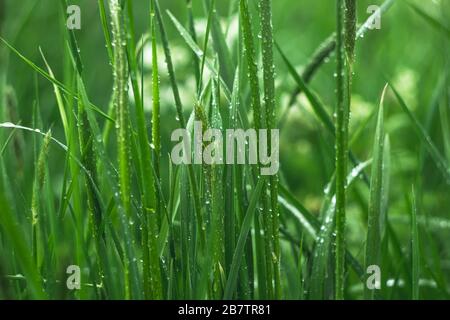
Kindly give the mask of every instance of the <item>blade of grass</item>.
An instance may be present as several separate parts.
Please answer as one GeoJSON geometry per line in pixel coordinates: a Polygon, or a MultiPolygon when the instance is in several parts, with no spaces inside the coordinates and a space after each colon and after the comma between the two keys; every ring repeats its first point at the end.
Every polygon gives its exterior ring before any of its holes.
{"type": "MultiPolygon", "coordinates": [[[[328,299],[331,297],[324,295],[324,290],[327,284],[326,279],[330,277],[327,273],[332,271],[326,269],[330,266],[329,258],[334,238],[333,231],[334,233],[336,214],[336,195],[334,193],[332,188],[335,182],[335,175],[333,177],[325,190],[325,199],[321,211],[324,215],[321,223],[315,217],[310,214],[304,216],[307,217],[312,221],[316,221],[313,228],[314,232],[313,235],[315,242],[314,254],[312,258],[312,268],[309,281],[309,299],[328,299]]],[[[372,163],[372,160],[368,160],[353,169],[347,177],[347,189],[351,186],[359,175],[372,163]]],[[[300,211],[304,213],[306,209],[304,208],[300,211]]],[[[347,263],[352,259],[346,258],[347,263]]],[[[359,272],[357,276],[361,276],[359,272]]]]}
{"type": "Polygon", "coordinates": [[[356,41],[357,15],[356,8],[357,10],[356,0],[345,0],[345,13],[346,17],[345,22],[345,45],[348,62],[352,63],[354,58],[355,45],[356,41]]]}
{"type": "Polygon", "coordinates": [[[408,1],[404,1],[405,4],[415,12],[428,23],[434,28],[444,33],[447,37],[448,38],[450,38],[450,30],[443,22],[432,16],[426,12],[421,8],[413,3],[412,3],[408,1]]]}
{"type": "Polygon", "coordinates": [[[336,0],[336,27],[337,31],[336,44],[336,110],[336,136],[335,142],[336,156],[335,158],[336,172],[336,268],[335,273],[336,277],[335,290],[335,299],[342,300],[344,296],[345,236],[346,202],[347,198],[346,191],[347,160],[348,150],[348,107],[345,100],[346,87],[345,78],[344,36],[344,4],[343,0],[336,0]]]}
{"type": "MultiPolygon", "coordinates": [[[[157,190],[156,185],[160,183],[161,174],[160,173],[161,146],[160,135],[160,106],[159,77],[158,60],[156,36],[155,13],[155,5],[153,0],[150,1],[150,28],[152,48],[152,131],[151,146],[153,150],[153,166],[155,173],[154,182],[155,186],[154,189],[157,190]]],[[[152,269],[151,268],[154,289],[156,298],[162,298],[161,278],[156,276],[160,274],[157,247],[157,241],[159,236],[157,228],[158,221],[161,220],[161,216],[163,203],[161,199],[163,196],[162,191],[160,191],[156,200],[155,207],[155,211],[156,217],[150,217],[151,236],[152,238],[150,244],[150,254],[152,269]]],[[[171,221],[167,222],[171,225],[171,221]]]]}
{"type": "Polygon", "coordinates": [[[108,55],[111,65],[113,65],[114,61],[114,57],[112,43],[111,39],[110,32],[108,25],[105,3],[105,0],[98,0],[98,4],[102,29],[108,54],[108,55]]]}
{"type": "MultiPolygon", "coordinates": [[[[317,72],[322,65],[328,60],[335,50],[336,46],[336,34],[333,34],[321,43],[312,56],[309,63],[307,64],[302,73],[301,78],[304,79],[305,83],[309,83],[313,77],[317,72]]],[[[356,35],[356,40],[364,37],[364,36],[370,28],[374,21],[380,14],[382,15],[388,11],[392,6],[396,0],[385,0],[380,7],[378,12],[374,12],[358,29],[356,35]]],[[[288,109],[294,105],[297,97],[302,91],[302,88],[296,88],[292,94],[290,100],[288,109]]],[[[279,122],[282,124],[286,118],[285,119],[287,112],[286,110],[284,115],[279,122]]]]}
{"type": "Polygon", "coordinates": [[[137,133],[138,150],[139,176],[142,189],[144,208],[142,219],[142,230],[144,289],[146,298],[162,299],[162,293],[161,272],[157,248],[159,211],[157,209],[157,204],[153,174],[151,166],[152,162],[149,138],[147,133],[143,102],[139,87],[137,78],[138,70],[136,55],[135,37],[134,28],[134,18],[131,1],[126,2],[128,20],[127,35],[128,35],[127,50],[129,70],[135,101],[138,135],[137,133]]]}
{"type": "Polygon", "coordinates": [[[418,228],[417,217],[417,212],[416,197],[414,188],[413,186],[412,195],[411,223],[411,241],[412,263],[412,300],[419,300],[419,288],[420,268],[419,264],[420,264],[419,232],[418,228]]]}
{"type": "Polygon", "coordinates": [[[40,261],[39,256],[39,248],[40,228],[39,223],[40,225],[41,208],[44,208],[41,204],[41,194],[44,184],[46,174],[45,169],[46,159],[48,154],[50,141],[51,141],[51,131],[48,131],[44,139],[38,158],[35,170],[35,175],[33,183],[32,197],[31,206],[31,231],[32,249],[32,253],[34,260],[35,264],[37,267],[41,266],[42,261],[40,261]]]}
{"type": "Polygon", "coordinates": [[[189,33],[175,17],[170,11],[166,11],[169,17],[180,34],[186,43],[197,56],[200,59],[202,59],[202,70],[205,65],[212,72],[215,77],[219,77],[220,81],[223,86],[225,90],[224,93],[229,101],[231,95],[229,87],[231,88],[220,75],[220,72],[217,67],[216,68],[211,60],[207,58],[205,53],[194,41],[189,33]]]}
{"type": "MultiPolygon", "coordinates": [[[[325,107],[319,96],[314,92],[309,87],[302,78],[297,72],[291,63],[281,49],[277,43],[274,43],[278,51],[287,67],[289,72],[310,103],[316,115],[323,124],[327,130],[331,134],[335,137],[336,133],[336,129],[334,124],[325,107]]],[[[360,162],[353,153],[354,152],[349,151],[349,157],[352,162],[354,166],[358,166],[360,162]]],[[[369,181],[367,177],[363,171],[362,177],[364,181],[369,185],[369,181]]]]}
{"type": "MultiPolygon", "coordinates": [[[[381,244],[382,240],[381,229],[382,216],[384,216],[383,196],[385,192],[383,188],[385,185],[383,179],[387,178],[384,169],[386,165],[384,162],[385,158],[384,154],[385,150],[384,115],[384,99],[387,88],[387,84],[384,88],[380,101],[378,113],[378,118],[373,146],[373,161],[371,177],[369,200],[368,219],[368,227],[365,254],[365,265],[366,271],[369,266],[374,265],[381,267],[381,244]]],[[[364,297],[367,299],[374,299],[375,291],[365,286],[364,289],[364,297]]]]}
{"type": "Polygon", "coordinates": [[[221,27],[218,15],[215,8],[215,1],[205,0],[203,1],[206,13],[211,11],[212,9],[211,34],[215,51],[217,53],[220,67],[220,73],[222,78],[223,78],[227,88],[231,88],[233,84],[235,66],[233,62],[223,33],[221,27]]]}
{"type": "MultiPolygon", "coordinates": [[[[114,90],[115,94],[114,101],[116,113],[116,122],[119,169],[119,186],[122,209],[126,216],[121,216],[121,221],[126,238],[130,239],[130,235],[127,233],[129,220],[133,219],[132,215],[131,196],[131,169],[130,165],[131,153],[131,140],[130,123],[128,105],[128,74],[125,30],[123,12],[122,8],[118,0],[110,0],[110,14],[111,14],[114,54],[114,90]]],[[[140,296],[139,289],[137,285],[135,275],[132,274],[135,268],[134,257],[129,247],[126,251],[126,264],[128,264],[125,270],[125,286],[126,298],[136,298],[140,296]]]]}
{"type": "MultiPolygon", "coordinates": [[[[77,94],[70,90],[61,82],[39,67],[33,62],[24,56],[8,42],[4,38],[0,36],[0,41],[2,42],[15,54],[29,66],[42,76],[49,81],[54,85],[60,88],[60,90],[72,97],[76,97],[77,94]]],[[[93,110],[106,119],[113,122],[115,121],[105,113],[99,108],[92,104],[90,106],[93,110]]]]}
{"type": "MultiPolygon", "coordinates": [[[[163,19],[160,10],[158,1],[154,0],[155,13],[159,28],[162,43],[165,55],[168,72],[176,107],[177,119],[181,128],[186,128],[186,121],[183,112],[183,107],[180,96],[172,60],[171,53],[163,19]]],[[[200,200],[200,196],[197,185],[197,179],[192,165],[187,165],[188,169],[190,186],[193,196],[198,229],[200,233],[200,242],[203,248],[206,243],[206,236],[204,231],[204,227],[201,207],[200,200]]]]}
{"type": "MultiPolygon", "coordinates": [[[[256,58],[256,51],[254,41],[251,18],[247,0],[240,0],[240,19],[245,56],[247,64],[247,75],[249,82],[250,89],[251,105],[253,112],[253,116],[254,126],[256,130],[266,128],[266,122],[264,110],[260,100],[260,92],[258,76],[258,66],[256,58]]],[[[273,268],[273,259],[270,259],[274,253],[272,237],[273,233],[272,216],[270,212],[271,203],[267,195],[267,186],[264,186],[261,198],[262,207],[261,220],[262,224],[265,255],[265,274],[261,274],[261,278],[266,281],[266,294],[268,298],[273,298],[274,293],[273,268]]]]}
{"type": "Polygon", "coordinates": [[[6,193],[2,182],[0,186],[0,203],[2,207],[0,211],[0,223],[3,228],[3,232],[9,240],[11,245],[15,252],[15,255],[26,278],[28,287],[32,296],[38,299],[43,299],[47,298],[47,295],[43,288],[42,278],[37,267],[34,264],[28,246],[25,241],[26,238],[21,229],[19,224],[15,220],[5,197],[6,193]]]}
{"type": "MultiPolygon", "coordinates": [[[[276,125],[275,94],[275,70],[273,54],[273,41],[272,10],[272,0],[262,0],[259,2],[260,10],[260,15],[262,39],[264,93],[264,107],[266,114],[267,129],[271,130],[275,129],[276,125]]],[[[279,220],[278,195],[278,174],[270,175],[268,189],[270,189],[271,207],[270,213],[271,215],[273,247],[272,257],[273,261],[274,276],[275,296],[278,300],[282,298],[280,266],[279,220]]],[[[267,139],[268,152],[271,154],[273,148],[279,147],[271,145],[272,139],[267,139]]]]}
{"type": "MultiPolygon", "coordinates": [[[[187,27],[186,27],[189,31],[191,36],[195,43],[197,43],[197,34],[195,28],[195,20],[192,5],[192,0],[186,0],[187,18],[187,27]]],[[[200,90],[201,86],[200,75],[200,61],[196,54],[192,52],[193,58],[193,71],[195,78],[198,90],[200,90]]]]}

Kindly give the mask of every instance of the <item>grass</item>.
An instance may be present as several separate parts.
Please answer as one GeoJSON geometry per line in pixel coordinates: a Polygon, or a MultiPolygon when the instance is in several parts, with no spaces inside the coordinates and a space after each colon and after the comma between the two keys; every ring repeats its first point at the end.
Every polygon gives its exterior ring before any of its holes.
{"type": "MultiPolygon", "coordinates": [[[[272,0],[189,1],[165,1],[97,0],[95,10],[82,3],[82,30],[67,30],[66,0],[51,13],[56,33],[46,34],[38,19],[49,19],[49,13],[39,11],[36,0],[19,7],[11,0],[0,0],[0,14],[8,12],[7,18],[0,17],[0,277],[0,299],[449,299],[449,251],[448,245],[450,164],[448,46],[447,3],[434,3],[426,8],[418,1],[383,1],[381,31],[368,28],[376,15],[368,16],[364,1],[336,0],[335,6],[303,1],[288,6],[272,0]],[[201,121],[204,129],[280,129],[280,172],[267,178],[260,174],[263,164],[173,164],[171,133],[180,127],[194,133],[194,121],[201,121]],[[81,267],[81,289],[69,290],[66,284],[70,264],[81,267]],[[381,290],[371,290],[365,285],[372,265],[381,267],[381,290]],[[309,22],[319,27],[311,34],[302,16],[290,12],[323,12],[309,22]],[[419,25],[416,38],[428,40],[408,44],[408,55],[404,51],[406,34],[419,25]],[[429,42],[437,59],[423,59],[429,42]],[[29,39],[20,36],[24,29],[31,33],[29,39]],[[401,15],[404,25],[394,19],[401,15]],[[10,10],[17,19],[8,19],[10,10]]],[[[277,148],[268,137],[268,153],[277,148]]],[[[218,147],[214,138],[203,147],[218,147]]]]}
{"type": "Polygon", "coordinates": [[[336,24],[337,33],[336,40],[336,109],[335,143],[336,153],[336,227],[336,272],[335,295],[336,299],[340,300],[344,298],[344,268],[345,260],[344,256],[345,238],[346,199],[346,187],[348,144],[348,132],[349,110],[350,105],[346,103],[346,88],[345,78],[349,76],[346,72],[344,46],[344,12],[346,9],[342,0],[337,0],[336,13],[337,13],[336,24]]]}
{"type": "MultiPolygon", "coordinates": [[[[372,265],[380,266],[381,246],[386,213],[387,209],[386,204],[387,199],[384,198],[388,186],[387,182],[389,178],[388,173],[389,163],[385,160],[389,159],[389,143],[387,137],[385,137],[384,120],[384,99],[387,86],[386,86],[382,95],[378,112],[378,118],[374,141],[373,156],[373,163],[371,175],[368,214],[368,229],[365,256],[365,265],[366,269],[372,265]]],[[[366,286],[365,291],[365,297],[368,299],[374,299],[374,290],[369,290],[366,286]]]]}

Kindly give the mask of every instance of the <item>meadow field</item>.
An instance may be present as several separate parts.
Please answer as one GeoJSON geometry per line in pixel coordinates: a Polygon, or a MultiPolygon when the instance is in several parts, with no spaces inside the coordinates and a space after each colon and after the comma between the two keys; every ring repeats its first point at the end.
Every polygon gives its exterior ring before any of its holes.
{"type": "Polygon", "coordinates": [[[450,299],[450,0],[87,0],[0,0],[0,300],[46,299],[265,300],[395,300],[450,299]]]}

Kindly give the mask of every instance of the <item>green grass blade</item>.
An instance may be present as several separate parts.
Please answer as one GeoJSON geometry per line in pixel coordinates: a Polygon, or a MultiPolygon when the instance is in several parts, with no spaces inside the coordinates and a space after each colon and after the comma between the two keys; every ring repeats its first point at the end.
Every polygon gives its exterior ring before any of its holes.
{"type": "Polygon", "coordinates": [[[108,56],[111,64],[112,66],[114,63],[114,57],[112,43],[111,39],[110,32],[108,25],[106,10],[105,4],[105,0],[98,0],[98,4],[101,22],[106,46],[108,52],[108,56]]]}
{"type": "MultiPolygon", "coordinates": [[[[320,68],[329,58],[333,53],[336,47],[336,34],[333,34],[326,39],[326,40],[322,42],[313,54],[312,57],[304,69],[301,76],[305,83],[309,83],[310,81],[320,68]]],[[[356,40],[363,38],[370,28],[374,21],[378,16],[378,12],[374,12],[359,28],[356,33],[356,40]]],[[[385,0],[380,7],[379,13],[382,15],[388,11],[392,6],[396,0],[385,0]]],[[[296,88],[292,94],[290,99],[289,106],[290,107],[295,104],[296,99],[298,95],[302,92],[302,88],[296,88]]]]}
{"type": "Polygon", "coordinates": [[[33,297],[39,299],[45,299],[47,296],[43,288],[42,278],[39,273],[38,268],[34,265],[32,257],[30,254],[30,250],[25,241],[26,238],[17,222],[14,218],[5,197],[6,193],[2,182],[0,193],[0,203],[2,207],[0,211],[0,224],[2,227],[4,233],[8,238],[12,247],[14,248],[16,257],[27,280],[27,284],[33,297]]]}
{"type": "Polygon", "coordinates": [[[205,11],[208,12],[212,10],[211,30],[211,34],[213,39],[213,43],[216,54],[217,52],[220,67],[221,77],[223,78],[227,88],[231,88],[233,84],[235,66],[232,60],[223,32],[222,32],[218,14],[217,13],[215,7],[215,1],[204,0],[205,11]]]}
{"type": "Polygon", "coordinates": [[[403,112],[407,115],[415,130],[420,139],[424,142],[426,147],[437,167],[440,171],[446,183],[450,185],[450,166],[448,165],[428,134],[425,129],[416,117],[410,110],[406,103],[394,86],[390,83],[389,85],[393,91],[401,107],[403,112]]]}
{"type": "MultiPolygon", "coordinates": [[[[125,31],[123,13],[122,8],[118,0],[109,0],[112,25],[114,56],[114,90],[115,94],[114,101],[116,113],[116,122],[119,169],[119,186],[122,209],[125,214],[121,216],[121,223],[126,241],[130,241],[131,237],[128,230],[129,220],[133,219],[131,200],[131,166],[130,162],[132,149],[131,140],[130,123],[128,105],[128,74],[125,31]]],[[[135,258],[130,245],[126,245],[126,264],[125,275],[126,281],[125,286],[126,298],[136,298],[140,297],[139,284],[136,282],[137,278],[137,270],[135,258]]]]}
{"type": "Polygon", "coordinates": [[[344,4],[343,0],[336,0],[336,13],[337,30],[336,45],[336,102],[336,130],[335,141],[336,155],[335,159],[336,171],[336,262],[335,273],[336,277],[335,290],[335,296],[338,301],[344,299],[344,293],[345,233],[346,206],[347,198],[345,184],[346,186],[348,147],[348,108],[345,97],[346,91],[345,74],[346,70],[345,66],[344,47],[344,4]]]}
{"type": "Polygon", "coordinates": [[[356,0],[345,0],[345,45],[347,57],[350,62],[353,62],[354,56],[355,47],[356,39],[357,17],[357,13],[356,8],[357,10],[356,0]]]}
{"type": "Polygon", "coordinates": [[[252,25],[247,0],[240,0],[240,9],[242,34],[245,50],[245,56],[247,63],[249,81],[250,81],[251,100],[251,104],[253,111],[254,123],[257,130],[265,127],[265,120],[263,117],[263,113],[260,100],[260,93],[258,77],[255,45],[253,39],[252,25]]]}
{"type": "Polygon", "coordinates": [[[411,224],[411,241],[412,263],[412,300],[419,300],[419,287],[420,267],[420,263],[419,232],[417,220],[417,208],[416,197],[415,192],[413,187],[412,196],[411,224]]]}
{"type": "Polygon", "coordinates": [[[406,4],[415,12],[434,28],[444,33],[447,37],[448,38],[450,38],[450,30],[443,22],[432,16],[426,12],[421,8],[413,3],[409,2],[410,1],[405,1],[406,4]]]}
{"type": "Polygon", "coordinates": [[[41,266],[42,261],[41,260],[39,247],[40,245],[40,236],[42,228],[40,227],[41,221],[42,210],[43,206],[41,203],[42,196],[41,196],[46,176],[45,167],[49,149],[49,145],[51,140],[51,130],[46,135],[39,154],[35,170],[35,175],[33,183],[32,197],[31,206],[31,228],[32,250],[33,257],[35,262],[36,266],[41,266]]]}
{"type": "MultiPolygon", "coordinates": [[[[186,121],[183,112],[183,107],[180,96],[172,60],[172,58],[164,23],[160,10],[158,1],[154,0],[156,18],[158,22],[161,39],[165,55],[168,72],[176,107],[177,115],[177,119],[181,128],[186,128],[186,121]]],[[[200,197],[198,189],[197,179],[192,165],[188,165],[188,169],[190,185],[194,200],[194,206],[196,214],[197,223],[198,229],[201,234],[200,240],[203,248],[206,243],[206,237],[204,229],[200,197]]]]}
{"type": "Polygon", "coordinates": [[[229,89],[230,87],[221,76],[219,72],[212,62],[206,56],[204,52],[197,44],[191,36],[188,30],[187,31],[169,10],[167,13],[176,28],[186,43],[199,59],[202,59],[202,69],[204,65],[212,72],[215,77],[219,77],[219,79],[224,88],[227,99],[230,99],[231,94],[229,89]]]}
{"type": "MultiPolygon", "coordinates": [[[[67,88],[63,83],[56,79],[51,75],[41,68],[39,67],[33,62],[24,56],[8,42],[4,38],[0,36],[0,41],[2,42],[15,54],[29,66],[46,79],[56,86],[62,91],[72,97],[77,97],[77,94],[67,88]]],[[[90,107],[100,115],[109,121],[113,122],[115,121],[95,105],[91,104],[90,107]]]]}
{"type": "MultiPolygon", "coordinates": [[[[273,54],[273,47],[272,4],[272,0],[261,0],[259,4],[260,6],[260,18],[261,24],[262,40],[264,92],[264,107],[266,115],[267,128],[270,130],[275,129],[277,121],[276,119],[275,82],[275,70],[273,54]]],[[[280,266],[279,220],[278,195],[278,174],[270,175],[270,180],[269,187],[270,191],[271,207],[270,213],[272,226],[273,252],[272,254],[274,275],[275,296],[278,300],[282,298],[280,266]]],[[[267,139],[268,150],[270,154],[273,148],[278,147],[271,145],[271,138],[267,139]]]]}
{"type": "MultiPolygon", "coordinates": [[[[382,188],[386,185],[382,179],[387,178],[384,172],[385,164],[384,162],[385,158],[384,154],[385,150],[384,116],[384,99],[387,87],[387,84],[383,90],[379,106],[377,123],[373,147],[373,162],[371,174],[371,178],[369,199],[368,220],[368,227],[365,254],[365,269],[372,265],[376,265],[381,267],[381,242],[382,238],[381,233],[381,217],[384,216],[383,196],[385,192],[382,188]]],[[[373,299],[375,294],[374,290],[364,286],[364,295],[366,299],[373,299]]]]}
{"type": "Polygon", "coordinates": [[[226,300],[228,300],[232,298],[236,288],[237,282],[238,272],[241,262],[244,250],[245,245],[251,226],[253,220],[253,216],[262,190],[265,182],[265,178],[261,178],[258,182],[257,186],[253,192],[243,221],[241,227],[239,234],[238,240],[234,254],[230,271],[228,277],[223,298],[226,300]]]}
{"type": "MultiPolygon", "coordinates": [[[[315,240],[315,246],[312,261],[312,268],[309,281],[309,299],[330,299],[331,295],[325,295],[325,290],[330,280],[326,281],[327,277],[327,273],[330,273],[329,267],[330,263],[329,259],[334,239],[333,233],[335,228],[336,210],[336,196],[332,191],[332,187],[336,178],[333,176],[325,191],[325,199],[322,207],[323,215],[321,223],[313,216],[309,214],[309,219],[314,220],[315,230],[313,235],[315,240]]],[[[373,161],[369,160],[354,168],[347,177],[347,189],[352,185],[357,178],[373,161]]],[[[350,264],[357,270],[363,270],[355,261],[347,251],[346,262],[350,264]]],[[[357,275],[361,277],[362,273],[357,271],[357,275]]],[[[305,209],[299,209],[304,212],[305,209]]]]}
{"type": "Polygon", "coordinates": [[[299,88],[306,96],[317,116],[319,118],[326,128],[329,131],[333,134],[335,134],[335,127],[331,118],[328,114],[322,102],[317,94],[313,92],[302,78],[297,72],[294,67],[283,52],[278,44],[279,43],[275,43],[277,49],[288,69],[289,73],[294,79],[296,83],[299,88]]]}

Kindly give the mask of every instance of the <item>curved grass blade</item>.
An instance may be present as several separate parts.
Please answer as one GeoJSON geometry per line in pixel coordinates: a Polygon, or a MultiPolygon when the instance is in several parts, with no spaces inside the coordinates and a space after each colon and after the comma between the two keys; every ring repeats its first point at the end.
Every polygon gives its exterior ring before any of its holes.
{"type": "MultiPolygon", "coordinates": [[[[336,34],[333,34],[321,43],[317,49],[313,54],[311,59],[304,69],[302,73],[302,78],[304,79],[305,83],[309,83],[310,81],[322,65],[327,61],[334,51],[336,47],[336,34]]],[[[397,0],[385,0],[380,7],[379,12],[375,12],[361,25],[357,31],[356,36],[356,40],[362,38],[367,32],[379,14],[383,14],[389,10],[395,2],[397,0]]],[[[303,90],[300,88],[296,88],[294,92],[292,93],[289,104],[289,108],[294,105],[297,97],[303,90]]],[[[283,116],[282,120],[286,118],[283,116]]],[[[279,121],[282,123],[284,121],[279,121]]]]}
{"type": "Polygon", "coordinates": [[[346,206],[347,196],[345,187],[346,183],[348,150],[348,120],[349,107],[346,103],[345,95],[347,91],[345,77],[346,68],[345,67],[344,44],[344,4],[343,0],[336,0],[336,27],[337,31],[336,44],[336,100],[337,102],[335,111],[336,111],[335,145],[336,151],[335,161],[336,169],[336,239],[335,294],[336,300],[342,300],[344,297],[344,288],[345,242],[346,206]]]}
{"type": "MultiPolygon", "coordinates": [[[[132,149],[129,113],[128,106],[128,73],[125,30],[123,12],[119,0],[110,0],[110,13],[111,15],[114,53],[114,91],[115,93],[114,102],[116,113],[116,122],[119,169],[119,187],[122,209],[125,215],[121,215],[121,221],[125,238],[129,240],[131,239],[128,226],[129,220],[133,219],[132,215],[131,196],[131,167],[130,162],[132,149]]],[[[141,296],[139,287],[136,263],[134,255],[130,246],[126,246],[125,286],[126,298],[137,298],[141,296]]]]}
{"type": "MultiPolygon", "coordinates": [[[[58,87],[65,93],[74,98],[76,98],[77,94],[73,92],[69,89],[61,82],[39,67],[33,62],[24,56],[10,44],[2,37],[0,35],[0,41],[4,43],[7,47],[29,66],[42,76],[49,81],[54,85],[58,87]]],[[[89,107],[93,109],[97,113],[109,121],[114,122],[114,120],[105,113],[98,107],[92,104],[91,103],[89,107]]]]}
{"type": "MultiPolygon", "coordinates": [[[[287,188],[280,184],[279,187],[280,190],[279,203],[285,208],[287,213],[291,214],[294,218],[313,240],[316,241],[321,227],[320,221],[301,204],[295,198],[287,188]]],[[[364,275],[363,269],[359,263],[352,255],[350,252],[346,251],[346,261],[352,268],[357,274],[358,278],[362,279],[364,275]]],[[[361,164],[361,169],[365,168],[370,162],[361,164]]]]}
{"type": "MultiPolygon", "coordinates": [[[[180,96],[176,78],[172,60],[171,53],[163,19],[160,10],[158,0],[153,0],[154,4],[155,14],[158,22],[161,39],[165,55],[168,72],[176,107],[177,114],[177,118],[181,128],[186,128],[186,121],[183,112],[183,107],[180,96]]],[[[192,164],[187,166],[189,177],[190,187],[193,195],[194,203],[194,207],[196,215],[198,229],[200,233],[200,242],[203,248],[206,244],[206,236],[204,230],[200,196],[198,189],[197,179],[192,164]]]]}
{"type": "Polygon", "coordinates": [[[223,78],[227,88],[231,88],[233,84],[235,66],[233,62],[223,33],[221,27],[218,15],[215,8],[215,1],[205,0],[204,1],[205,12],[212,12],[211,29],[211,35],[213,40],[213,44],[216,54],[217,52],[220,68],[220,73],[222,78],[223,78]]]}
{"type": "Polygon", "coordinates": [[[4,188],[3,182],[0,182],[0,204],[2,208],[0,211],[0,225],[4,228],[2,228],[12,247],[15,251],[15,256],[27,280],[28,287],[33,297],[39,299],[44,299],[48,297],[44,290],[41,276],[38,269],[34,264],[30,251],[25,241],[26,238],[19,225],[15,220],[10,208],[5,197],[6,193],[4,188]]]}
{"type": "MultiPolygon", "coordinates": [[[[385,150],[384,115],[384,99],[387,88],[387,84],[383,90],[379,106],[378,117],[374,141],[373,156],[373,162],[371,174],[371,178],[369,198],[368,221],[368,226],[365,256],[365,265],[366,271],[369,266],[374,265],[381,267],[381,246],[382,240],[381,229],[382,218],[386,212],[382,211],[386,209],[383,204],[385,192],[382,188],[386,186],[383,180],[387,178],[384,168],[386,167],[384,154],[385,150]]],[[[364,289],[364,297],[367,299],[373,299],[376,291],[365,286],[364,289]]]]}
{"type": "Polygon", "coordinates": [[[224,79],[221,77],[219,72],[212,62],[207,58],[204,52],[197,44],[192,38],[190,34],[174,16],[170,11],[166,11],[168,15],[181,36],[182,36],[186,43],[197,56],[198,58],[202,60],[202,66],[206,65],[207,67],[212,73],[215,77],[219,77],[219,81],[220,81],[225,91],[224,92],[228,100],[230,100],[231,94],[230,89],[232,85],[230,86],[226,83],[224,79]]]}

